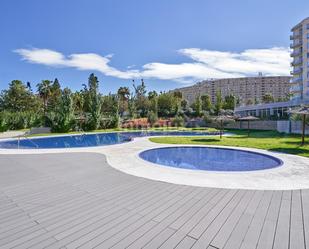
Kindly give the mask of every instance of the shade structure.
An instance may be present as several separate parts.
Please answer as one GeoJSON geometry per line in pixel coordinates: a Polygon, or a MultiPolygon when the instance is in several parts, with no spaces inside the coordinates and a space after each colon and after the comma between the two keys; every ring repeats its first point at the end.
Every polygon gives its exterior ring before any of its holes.
{"type": "Polygon", "coordinates": [[[305,134],[306,120],[306,116],[309,115],[309,107],[307,106],[302,106],[286,111],[290,114],[294,114],[301,115],[302,117],[302,133],[301,144],[304,145],[305,141],[305,134]]]}
{"type": "Polygon", "coordinates": [[[216,117],[215,116],[214,120],[219,123],[220,123],[220,139],[222,138],[223,128],[223,123],[225,122],[234,121],[235,119],[235,117],[231,115],[220,115],[216,117]]]}
{"type": "Polygon", "coordinates": [[[250,132],[250,121],[255,121],[260,119],[254,116],[252,116],[248,115],[250,116],[246,116],[242,117],[236,119],[239,121],[247,121],[248,136],[249,138],[250,132]]]}

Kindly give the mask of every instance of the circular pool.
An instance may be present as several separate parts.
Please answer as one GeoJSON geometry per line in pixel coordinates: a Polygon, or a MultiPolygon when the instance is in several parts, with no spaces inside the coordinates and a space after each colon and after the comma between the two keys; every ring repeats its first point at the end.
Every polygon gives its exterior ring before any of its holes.
{"type": "Polygon", "coordinates": [[[210,147],[187,147],[169,147],[152,149],[141,152],[139,156],[143,159],[152,163],[178,168],[194,170],[221,171],[250,171],[268,169],[278,167],[282,165],[282,161],[280,159],[264,154],[249,151],[233,149],[210,147]]]}

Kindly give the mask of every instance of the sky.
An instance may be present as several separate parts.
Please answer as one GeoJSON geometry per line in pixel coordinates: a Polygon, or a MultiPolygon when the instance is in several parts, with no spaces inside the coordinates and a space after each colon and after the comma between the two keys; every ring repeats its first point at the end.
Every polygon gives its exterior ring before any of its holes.
{"type": "Polygon", "coordinates": [[[120,86],[132,86],[133,79],[137,82],[144,78],[148,90],[164,91],[190,85],[205,79],[234,77],[255,76],[260,72],[266,75],[289,75],[290,70],[289,41],[290,28],[309,15],[309,0],[219,0],[97,0],[55,0],[51,1],[33,0],[0,0],[0,89],[5,89],[12,80],[18,79],[24,82],[30,81],[33,87],[42,80],[58,78],[62,86],[78,90],[86,83],[90,73],[94,73],[99,77],[101,93],[116,92],[120,86]]]}

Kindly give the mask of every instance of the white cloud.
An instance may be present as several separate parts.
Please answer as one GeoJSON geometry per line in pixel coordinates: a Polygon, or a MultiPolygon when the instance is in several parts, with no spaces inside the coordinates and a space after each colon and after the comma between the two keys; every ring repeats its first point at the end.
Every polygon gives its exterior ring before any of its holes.
{"type": "Polygon", "coordinates": [[[99,71],[105,75],[123,79],[144,78],[153,78],[165,80],[173,80],[185,83],[211,78],[220,78],[250,76],[257,75],[258,71],[266,75],[289,75],[290,67],[290,49],[281,47],[274,47],[267,49],[249,49],[239,53],[217,51],[211,50],[204,50],[196,48],[192,48],[182,49],[177,51],[182,55],[192,59],[192,62],[173,64],[154,62],[143,65],[140,70],[133,70],[130,66],[125,70],[119,70],[109,65],[113,55],[111,54],[104,56],[92,53],[87,53],[73,54],[66,56],[59,52],[47,49],[40,49],[36,48],[28,49],[18,49],[14,51],[20,55],[27,62],[56,67],[71,67],[80,70],[99,71]]]}

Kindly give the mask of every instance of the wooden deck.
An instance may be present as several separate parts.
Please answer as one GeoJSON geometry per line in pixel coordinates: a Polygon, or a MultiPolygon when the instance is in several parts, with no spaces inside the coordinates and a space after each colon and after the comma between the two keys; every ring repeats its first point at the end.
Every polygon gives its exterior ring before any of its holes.
{"type": "Polygon", "coordinates": [[[302,249],[309,248],[309,190],[283,191],[256,191],[203,188],[177,185],[140,178],[125,174],[109,167],[103,155],[88,153],[70,153],[65,154],[21,155],[0,155],[0,248],[168,248],[247,249],[263,249],[302,249]]]}

